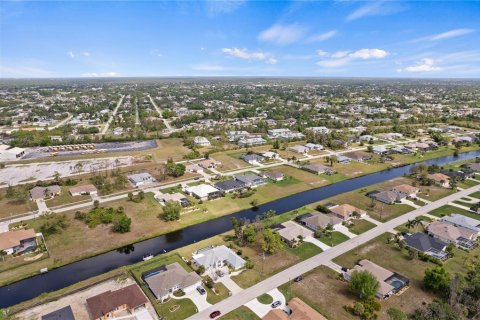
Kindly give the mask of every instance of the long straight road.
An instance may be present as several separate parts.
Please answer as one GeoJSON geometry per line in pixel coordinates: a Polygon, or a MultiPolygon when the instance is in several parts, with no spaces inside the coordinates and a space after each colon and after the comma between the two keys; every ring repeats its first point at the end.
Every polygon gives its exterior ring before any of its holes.
{"type": "Polygon", "coordinates": [[[148,95],[148,97],[151,103],[154,107],[159,115],[160,118],[164,120],[163,121],[167,129],[171,130],[173,129],[170,124],[167,120],[168,119],[163,118],[163,115],[161,110],[158,106],[154,101],[150,95],[148,95]]]}
{"type": "Polygon", "coordinates": [[[266,279],[249,288],[245,289],[214,305],[196,314],[189,318],[191,320],[201,320],[208,319],[211,312],[218,310],[224,315],[245,304],[259,296],[291,280],[297,276],[305,273],[321,265],[327,264],[333,259],[401,225],[414,218],[427,213],[448,203],[459,199],[472,193],[480,190],[480,184],[471,188],[463,190],[414,210],[401,216],[384,223],[356,237],[331,248],[315,256],[297,264],[266,279]]]}
{"type": "Polygon", "coordinates": [[[64,125],[73,118],[73,115],[69,114],[68,114],[67,118],[64,119],[60,121],[56,124],[50,127],[49,126],[49,130],[52,130],[60,127],[64,125]]]}
{"type": "Polygon", "coordinates": [[[125,96],[126,95],[122,95],[115,108],[113,112],[110,116],[106,124],[102,130],[101,133],[102,135],[106,133],[108,130],[110,126],[110,125],[114,118],[118,110],[122,103],[125,96]]]}

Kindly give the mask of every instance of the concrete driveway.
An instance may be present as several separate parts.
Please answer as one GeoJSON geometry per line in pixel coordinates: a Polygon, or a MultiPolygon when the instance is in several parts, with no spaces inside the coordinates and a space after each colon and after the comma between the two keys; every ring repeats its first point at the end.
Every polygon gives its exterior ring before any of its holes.
{"type": "MultiPolygon", "coordinates": [[[[261,303],[256,299],[254,299],[244,305],[251,309],[258,317],[263,318],[269,311],[273,309],[270,304],[265,304],[261,303]]],[[[286,305],[286,301],[284,295],[276,288],[266,293],[269,295],[273,298],[273,302],[278,301],[279,301],[283,304],[274,309],[285,309],[286,305]]]]}
{"type": "Polygon", "coordinates": [[[211,306],[211,304],[207,302],[207,294],[201,295],[197,290],[193,290],[193,291],[187,293],[183,296],[177,299],[182,299],[187,298],[191,300],[196,306],[199,312],[211,306]]]}
{"type": "Polygon", "coordinates": [[[320,248],[324,251],[330,249],[331,247],[326,244],[325,244],[319,240],[313,237],[305,237],[304,240],[305,242],[309,242],[315,245],[320,248]]]}

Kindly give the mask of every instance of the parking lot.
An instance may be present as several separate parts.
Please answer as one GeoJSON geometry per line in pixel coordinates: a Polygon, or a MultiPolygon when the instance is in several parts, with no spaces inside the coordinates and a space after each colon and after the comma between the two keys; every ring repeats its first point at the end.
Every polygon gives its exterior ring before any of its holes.
{"type": "Polygon", "coordinates": [[[126,157],[110,158],[104,158],[84,160],[61,161],[53,163],[39,163],[19,165],[8,165],[4,168],[0,170],[0,184],[11,185],[16,185],[21,183],[32,182],[40,180],[52,179],[57,171],[60,175],[60,177],[65,177],[107,169],[131,165],[133,162],[133,157],[127,156],[126,157]]]}
{"type": "Polygon", "coordinates": [[[146,141],[116,142],[98,143],[93,143],[94,149],[90,149],[86,150],[81,148],[79,150],[75,150],[67,151],[69,150],[59,151],[53,152],[47,147],[28,148],[25,155],[22,160],[38,159],[51,157],[54,152],[56,157],[69,156],[75,156],[79,155],[92,154],[92,155],[104,153],[119,152],[138,151],[156,148],[157,144],[155,140],[148,140],[146,141]]]}

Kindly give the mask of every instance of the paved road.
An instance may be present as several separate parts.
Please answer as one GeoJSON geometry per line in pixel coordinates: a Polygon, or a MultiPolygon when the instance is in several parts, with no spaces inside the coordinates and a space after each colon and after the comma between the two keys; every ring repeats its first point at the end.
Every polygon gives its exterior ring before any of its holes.
{"type": "Polygon", "coordinates": [[[480,185],[463,190],[434,202],[428,204],[382,224],[352,239],[346,241],[313,257],[303,261],[262,281],[253,286],[243,290],[193,316],[188,319],[193,320],[201,320],[208,319],[210,313],[216,310],[220,310],[223,315],[247,303],[258,296],[271,290],[289,281],[299,275],[307,272],[321,265],[329,264],[331,260],[389,231],[411,219],[429,212],[467,195],[480,190],[480,185]]]}
{"type": "Polygon", "coordinates": [[[56,124],[48,128],[50,130],[51,130],[55,129],[64,125],[73,118],[73,115],[69,114],[67,117],[56,124]]]}
{"type": "Polygon", "coordinates": [[[110,116],[106,124],[100,133],[101,134],[103,135],[104,134],[108,131],[109,127],[115,116],[118,110],[122,103],[125,96],[126,95],[122,95],[119,101],[118,102],[116,107],[113,112],[110,116]]]}
{"type": "Polygon", "coordinates": [[[170,124],[167,120],[168,119],[164,119],[163,116],[161,109],[158,106],[154,101],[150,95],[148,95],[148,97],[151,103],[154,107],[158,113],[160,118],[164,120],[163,121],[165,125],[168,130],[173,130],[173,129],[170,124]]]}

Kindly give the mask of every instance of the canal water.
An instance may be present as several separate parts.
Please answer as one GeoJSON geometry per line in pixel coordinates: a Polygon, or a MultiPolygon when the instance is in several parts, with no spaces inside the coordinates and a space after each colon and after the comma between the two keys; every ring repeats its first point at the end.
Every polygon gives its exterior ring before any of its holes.
{"type": "MultiPolygon", "coordinates": [[[[145,254],[150,253],[155,255],[170,251],[211,237],[225,232],[231,229],[230,219],[233,217],[253,220],[256,215],[271,210],[275,210],[277,214],[281,214],[296,209],[305,205],[343,193],[399,177],[410,172],[411,165],[394,168],[352,179],[343,181],[330,185],[306,191],[282,198],[262,205],[257,209],[247,209],[233,214],[208,221],[115,250],[111,251],[54,269],[45,274],[37,275],[0,288],[0,308],[5,308],[36,297],[45,292],[58,290],[78,282],[110,271],[119,267],[140,262],[145,254]]],[[[480,151],[473,151],[453,156],[448,156],[425,161],[428,164],[444,165],[450,162],[469,159],[480,156],[480,151]]]]}

